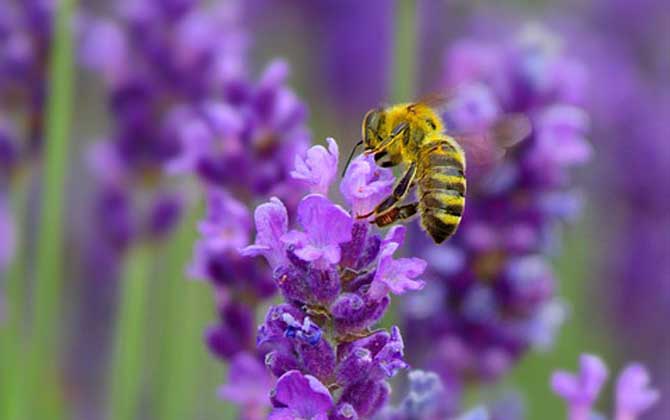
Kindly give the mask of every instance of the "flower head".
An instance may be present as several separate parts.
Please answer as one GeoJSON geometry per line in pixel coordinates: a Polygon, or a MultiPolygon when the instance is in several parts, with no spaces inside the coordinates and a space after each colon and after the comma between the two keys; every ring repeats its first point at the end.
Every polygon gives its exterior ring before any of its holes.
{"type": "MultiPolygon", "coordinates": [[[[404,240],[405,228],[401,226],[391,228],[385,238],[381,238],[369,222],[355,222],[351,214],[322,194],[312,193],[302,198],[297,209],[297,223],[303,230],[288,230],[283,218],[281,227],[268,236],[266,226],[257,219],[258,236],[255,245],[244,250],[246,255],[264,255],[273,266],[273,279],[285,300],[283,304],[271,307],[258,331],[256,344],[259,351],[265,355],[266,367],[284,383],[299,383],[304,395],[316,392],[304,384],[319,382],[324,389],[341,389],[335,397],[324,393],[318,404],[306,408],[289,398],[280,398],[280,383],[273,401],[276,407],[272,415],[280,418],[301,415],[305,418],[324,418],[343,419],[370,418],[379,412],[388,399],[391,390],[386,380],[407,367],[404,357],[404,343],[398,327],[370,332],[372,327],[382,317],[390,302],[389,291],[399,293],[420,288],[423,283],[414,279],[424,271],[426,263],[418,259],[393,260],[392,256],[404,240]],[[281,254],[283,258],[267,258],[281,254]]],[[[348,181],[355,185],[366,185],[369,180],[368,172],[350,172],[348,181]]],[[[299,160],[295,163],[304,175],[313,174],[317,167],[299,160]]],[[[312,151],[312,163],[325,158],[325,150],[312,151]]],[[[260,214],[269,204],[263,204],[255,213],[260,214]]],[[[335,162],[325,163],[335,169],[335,162]]]]}

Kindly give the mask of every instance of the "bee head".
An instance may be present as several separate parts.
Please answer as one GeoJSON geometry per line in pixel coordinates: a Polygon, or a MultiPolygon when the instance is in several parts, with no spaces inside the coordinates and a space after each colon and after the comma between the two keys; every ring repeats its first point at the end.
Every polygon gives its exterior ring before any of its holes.
{"type": "Polygon", "coordinates": [[[375,108],[368,111],[365,115],[362,126],[362,139],[366,150],[374,149],[382,139],[380,133],[380,131],[384,123],[386,117],[383,108],[375,108]]]}

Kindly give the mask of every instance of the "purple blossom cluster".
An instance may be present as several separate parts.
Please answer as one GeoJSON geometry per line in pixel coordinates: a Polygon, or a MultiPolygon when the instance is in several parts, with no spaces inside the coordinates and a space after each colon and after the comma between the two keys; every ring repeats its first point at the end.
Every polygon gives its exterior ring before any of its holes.
{"type": "Polygon", "coordinates": [[[99,74],[105,83],[105,95],[110,113],[110,133],[93,146],[89,154],[89,165],[98,183],[93,211],[100,230],[94,234],[106,247],[107,255],[118,255],[138,240],[159,239],[168,234],[179,219],[184,199],[177,189],[165,181],[166,166],[183,153],[179,135],[175,132],[178,110],[185,106],[201,110],[211,96],[222,96],[245,76],[246,37],[237,23],[235,11],[228,6],[205,7],[194,1],[166,3],[158,0],[144,0],[137,2],[125,2],[118,6],[118,18],[88,18],[82,26],[81,60],[85,66],[99,74]]]}
{"type": "MultiPolygon", "coordinates": [[[[567,420],[588,420],[594,418],[595,414],[593,407],[606,381],[608,374],[607,367],[599,357],[593,355],[585,354],[580,357],[580,364],[579,371],[575,374],[562,371],[555,372],[551,379],[551,386],[554,392],[567,403],[567,420]]],[[[613,419],[618,420],[635,420],[657,402],[659,398],[659,392],[649,386],[650,378],[649,374],[645,367],[637,363],[629,363],[619,375],[615,385],[615,413],[613,419]]]]}
{"type": "MultiPolygon", "coordinates": [[[[424,283],[417,279],[426,268],[426,262],[416,258],[393,258],[404,241],[404,226],[394,226],[382,237],[368,222],[355,219],[351,212],[333,203],[326,194],[337,172],[338,149],[334,140],[328,138],[328,149],[316,145],[296,161],[294,176],[310,186],[311,193],[302,198],[296,212],[297,227],[292,227],[287,209],[280,199],[274,198],[256,208],[255,217],[257,233],[255,243],[241,250],[245,256],[263,256],[272,269],[272,279],[285,302],[270,307],[256,337],[256,345],[268,369],[278,380],[270,395],[272,406],[270,419],[344,419],[369,418],[378,413],[388,400],[390,388],[386,380],[408,366],[403,357],[404,345],[398,326],[387,329],[372,329],[385,313],[390,301],[389,293],[399,294],[423,288],[424,283]]],[[[368,208],[391,192],[394,178],[389,170],[377,168],[371,158],[360,157],[354,161],[340,184],[340,190],[350,209],[368,208]]]]}
{"type": "MultiPolygon", "coordinates": [[[[12,189],[17,187],[16,180],[21,176],[24,168],[33,164],[38,157],[43,140],[44,113],[47,84],[48,56],[51,39],[51,20],[55,2],[51,1],[27,1],[23,2],[0,2],[0,278],[4,274],[15,252],[16,242],[14,220],[11,209],[10,196],[12,189]]],[[[0,289],[0,321],[2,318],[3,293],[0,289]]]]}
{"type": "Polygon", "coordinates": [[[54,8],[55,1],[28,1],[24,2],[1,2],[0,7],[0,184],[4,190],[10,175],[16,171],[19,165],[35,157],[42,142],[44,115],[44,104],[46,96],[49,46],[51,41],[51,19],[54,8]]]}
{"type": "Polygon", "coordinates": [[[554,296],[554,275],[548,258],[557,245],[556,229],[560,223],[575,218],[579,209],[579,196],[570,190],[569,171],[589,160],[591,149],[584,136],[588,128],[588,117],[579,102],[585,72],[583,67],[560,49],[557,40],[539,27],[527,27],[515,38],[502,44],[467,40],[456,42],[446,55],[443,84],[446,89],[456,88],[457,97],[444,116],[448,129],[458,132],[477,132],[488,129],[506,113],[523,113],[532,120],[532,135],[510,150],[504,160],[484,165],[471,158],[468,168],[468,195],[465,213],[458,232],[445,246],[436,247],[426,241],[417,244],[430,267],[429,285],[424,292],[406,300],[404,308],[410,340],[412,356],[440,374],[455,394],[466,381],[488,381],[497,379],[531,348],[547,346],[564,316],[562,305],[554,296]]]}

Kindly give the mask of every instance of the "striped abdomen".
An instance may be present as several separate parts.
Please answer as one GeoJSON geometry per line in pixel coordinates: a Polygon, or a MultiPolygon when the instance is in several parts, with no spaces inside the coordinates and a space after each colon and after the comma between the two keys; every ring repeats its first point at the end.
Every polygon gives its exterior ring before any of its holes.
{"type": "Polygon", "coordinates": [[[436,243],[442,243],[456,232],[464,210],[466,186],[465,171],[465,158],[462,149],[450,139],[446,138],[425,144],[420,153],[419,160],[418,186],[419,202],[419,210],[422,225],[436,243]]]}

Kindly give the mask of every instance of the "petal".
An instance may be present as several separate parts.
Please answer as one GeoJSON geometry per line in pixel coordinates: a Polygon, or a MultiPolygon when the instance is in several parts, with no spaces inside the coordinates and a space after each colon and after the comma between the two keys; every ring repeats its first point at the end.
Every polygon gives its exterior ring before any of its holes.
{"type": "Polygon", "coordinates": [[[305,197],[298,206],[298,221],[308,234],[312,242],[316,245],[325,245],[345,243],[351,240],[351,233],[353,226],[353,221],[351,217],[345,210],[329,201],[325,196],[318,194],[312,194],[305,197]]]}
{"type": "Polygon", "coordinates": [[[307,235],[303,232],[292,230],[285,234],[281,236],[281,241],[288,245],[295,245],[301,247],[308,243],[308,239],[307,235]]]}
{"type": "Polygon", "coordinates": [[[576,378],[574,374],[564,371],[554,372],[551,378],[551,387],[554,393],[558,395],[562,398],[569,401],[573,400],[578,394],[579,390],[576,378]]]}
{"type": "Polygon", "coordinates": [[[330,393],[325,386],[315,378],[309,375],[304,375],[295,369],[286,373],[279,378],[276,387],[275,399],[279,402],[285,405],[299,415],[308,419],[321,414],[326,414],[333,406],[333,401],[330,393]]]}
{"type": "Polygon", "coordinates": [[[277,198],[273,197],[270,202],[262,204],[256,208],[254,215],[257,232],[255,244],[269,248],[269,250],[264,254],[271,266],[275,267],[285,258],[284,245],[281,239],[288,229],[288,216],[286,208],[282,202],[277,198]]]}
{"type": "Polygon", "coordinates": [[[597,397],[608,376],[608,370],[606,366],[600,358],[594,355],[585,354],[580,357],[580,372],[579,374],[583,392],[594,401],[597,397]]]}
{"type": "Polygon", "coordinates": [[[300,157],[296,157],[295,164],[295,170],[291,172],[291,176],[295,179],[302,181],[309,185],[313,193],[327,194],[329,187],[337,173],[337,168],[339,152],[337,145],[333,138],[327,138],[328,150],[321,145],[314,146],[307,150],[304,158],[300,157]]]}
{"type": "Polygon", "coordinates": [[[616,404],[618,416],[622,418],[632,418],[637,417],[642,413],[650,408],[659,399],[659,392],[649,387],[650,378],[649,373],[643,365],[636,363],[632,363],[627,366],[619,376],[616,386],[616,404]],[[628,413],[628,417],[623,415],[628,413]]]}
{"type": "Polygon", "coordinates": [[[388,232],[384,239],[384,243],[389,243],[393,242],[398,244],[400,247],[403,243],[405,238],[406,231],[406,227],[402,225],[394,225],[388,232]]]}
{"type": "Polygon", "coordinates": [[[294,252],[299,258],[305,261],[311,262],[320,259],[323,255],[323,249],[309,245],[306,246],[298,249],[294,252]]]}
{"type": "Polygon", "coordinates": [[[274,408],[269,415],[268,420],[294,420],[298,417],[292,409],[286,408],[274,408]]]}

